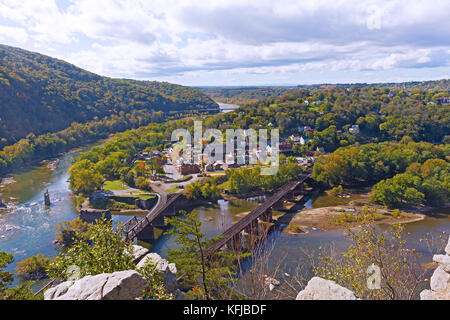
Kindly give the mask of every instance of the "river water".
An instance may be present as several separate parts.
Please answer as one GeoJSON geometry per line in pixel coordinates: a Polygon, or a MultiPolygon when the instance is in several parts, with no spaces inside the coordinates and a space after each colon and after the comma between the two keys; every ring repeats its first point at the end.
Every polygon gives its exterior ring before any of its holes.
{"type": "MultiPolygon", "coordinates": [[[[62,221],[73,219],[77,217],[74,200],[68,188],[68,176],[67,171],[71,164],[72,159],[82,152],[89,150],[92,145],[65,154],[59,158],[59,162],[55,169],[51,170],[46,163],[30,168],[23,172],[12,175],[15,182],[0,187],[0,192],[10,208],[6,210],[0,210],[0,250],[14,254],[16,260],[7,269],[13,273],[17,261],[39,253],[50,257],[56,254],[56,247],[53,243],[55,231],[55,225],[62,221]],[[46,208],[43,203],[44,193],[48,189],[51,196],[52,204],[50,208],[46,208]]],[[[273,257],[274,261],[283,256],[285,269],[288,273],[301,264],[301,252],[302,248],[316,249],[332,242],[339,248],[344,249],[348,243],[341,231],[328,232],[317,230],[310,230],[307,234],[294,235],[278,232],[273,232],[273,257]]],[[[220,200],[213,204],[194,208],[202,222],[202,230],[206,236],[211,237],[218,235],[248,212],[257,207],[257,202],[244,200],[226,201],[220,200]]],[[[408,233],[407,238],[417,248],[424,253],[426,258],[430,258],[429,251],[418,241],[428,233],[436,235],[442,232],[450,233],[450,220],[448,212],[438,211],[431,216],[422,221],[407,224],[406,229],[408,233]]],[[[152,244],[152,250],[166,256],[168,250],[175,247],[173,240],[168,238],[160,232],[160,238],[152,244]]],[[[307,201],[306,206],[311,207],[335,205],[333,198],[322,197],[307,201]]],[[[129,216],[116,216],[112,217],[115,223],[128,220],[129,216]]]]}
{"type": "Polygon", "coordinates": [[[241,106],[234,104],[230,104],[222,103],[218,102],[219,107],[221,112],[224,113],[232,112],[233,111],[239,108],[241,106]]]}
{"type": "MultiPolygon", "coordinates": [[[[101,143],[84,147],[65,154],[58,159],[58,163],[52,171],[48,161],[27,169],[22,172],[13,174],[12,177],[14,182],[0,186],[0,192],[4,202],[8,204],[8,209],[0,209],[0,250],[14,254],[14,262],[7,267],[8,271],[13,272],[17,262],[39,253],[50,257],[56,254],[56,247],[53,243],[55,236],[55,226],[60,222],[74,219],[78,216],[75,209],[75,202],[69,189],[68,176],[67,172],[71,164],[72,159],[78,155],[101,143]],[[44,193],[48,188],[52,204],[48,209],[44,204],[44,193]]],[[[114,216],[113,221],[126,221],[130,217],[124,216],[114,216]]]]}

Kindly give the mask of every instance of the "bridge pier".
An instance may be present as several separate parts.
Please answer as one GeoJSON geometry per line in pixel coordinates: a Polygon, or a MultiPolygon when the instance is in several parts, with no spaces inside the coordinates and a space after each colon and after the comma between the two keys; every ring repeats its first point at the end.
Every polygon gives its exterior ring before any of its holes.
{"type": "Polygon", "coordinates": [[[242,244],[241,233],[238,233],[231,238],[226,244],[227,249],[234,251],[240,251],[242,247],[242,244]]]}
{"type": "Polygon", "coordinates": [[[157,217],[151,222],[150,226],[151,225],[152,227],[156,227],[160,228],[165,226],[165,222],[164,215],[161,215],[157,217]]]}
{"type": "Polygon", "coordinates": [[[258,223],[257,219],[255,219],[247,226],[244,229],[245,232],[250,235],[258,235],[259,233],[258,227],[258,223]]]}
{"type": "Polygon", "coordinates": [[[176,205],[174,204],[173,204],[166,209],[168,210],[166,210],[164,215],[170,217],[172,217],[177,215],[176,205]]]}
{"type": "Polygon", "coordinates": [[[303,194],[303,188],[299,188],[311,175],[312,168],[310,166],[305,172],[298,176],[298,180],[294,181],[288,182],[262,204],[232,226],[223,233],[224,239],[219,238],[218,240],[208,246],[207,251],[211,254],[223,248],[234,248],[241,247],[241,236],[245,234],[245,249],[253,250],[257,246],[262,243],[269,234],[274,224],[273,219],[272,210],[285,210],[285,201],[295,197],[299,194],[303,194]]]}
{"type": "Polygon", "coordinates": [[[283,198],[281,199],[272,206],[271,209],[276,211],[280,211],[284,210],[284,200],[283,198]]]}
{"type": "Polygon", "coordinates": [[[260,221],[268,222],[272,222],[272,210],[270,207],[266,212],[261,215],[259,219],[260,219],[260,221]]]}
{"type": "Polygon", "coordinates": [[[153,241],[155,239],[153,226],[149,225],[140,232],[138,233],[136,238],[137,238],[138,241],[149,242],[153,241]]]}

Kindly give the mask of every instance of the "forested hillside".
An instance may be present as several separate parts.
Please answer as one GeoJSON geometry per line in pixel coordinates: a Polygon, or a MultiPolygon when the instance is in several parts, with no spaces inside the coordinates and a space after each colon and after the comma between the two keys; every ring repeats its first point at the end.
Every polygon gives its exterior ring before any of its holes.
{"type": "Polygon", "coordinates": [[[263,87],[213,87],[201,88],[200,90],[217,101],[227,103],[231,103],[241,105],[250,102],[255,102],[259,100],[270,98],[275,98],[279,97],[284,94],[291,92],[298,87],[275,87],[265,86],[263,87]]]}
{"type": "Polygon", "coordinates": [[[288,86],[282,86],[278,87],[274,86],[248,87],[208,87],[200,88],[200,90],[214,99],[214,100],[226,103],[234,103],[240,105],[270,98],[278,98],[286,94],[291,94],[301,89],[308,90],[327,90],[331,88],[358,88],[403,89],[414,89],[440,91],[450,91],[450,79],[443,79],[441,80],[405,82],[399,83],[379,83],[369,84],[365,83],[349,84],[324,84],[310,85],[288,86]]]}
{"type": "Polygon", "coordinates": [[[163,111],[167,113],[183,111],[192,111],[218,108],[214,101],[197,89],[167,83],[114,79],[100,76],[81,69],[63,61],[39,54],[8,46],[0,45],[0,148],[9,145],[30,134],[38,135],[49,132],[54,132],[67,128],[73,122],[83,123],[88,121],[101,119],[115,114],[130,113],[136,110],[146,110],[163,111]]]}
{"type": "Polygon", "coordinates": [[[332,152],[340,147],[351,145],[357,142],[361,144],[373,142],[388,141],[399,141],[405,136],[409,136],[415,141],[425,141],[435,143],[450,142],[450,125],[449,120],[450,104],[441,104],[438,98],[450,96],[449,90],[426,90],[418,88],[405,90],[366,86],[362,88],[353,86],[349,88],[341,87],[333,87],[322,89],[297,89],[278,97],[269,98],[255,102],[248,103],[234,113],[221,114],[215,117],[211,117],[205,120],[206,127],[226,129],[228,126],[242,128],[268,128],[272,126],[280,129],[280,134],[285,137],[298,132],[298,127],[307,126],[311,128],[302,133],[309,141],[304,145],[294,145],[294,152],[299,154],[306,151],[323,148],[325,152],[332,152]],[[349,130],[352,125],[358,125],[360,133],[352,134],[349,130]]]}

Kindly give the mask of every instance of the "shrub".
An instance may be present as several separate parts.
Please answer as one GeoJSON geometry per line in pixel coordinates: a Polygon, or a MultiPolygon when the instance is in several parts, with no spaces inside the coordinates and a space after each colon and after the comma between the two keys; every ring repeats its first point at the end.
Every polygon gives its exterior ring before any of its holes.
{"type": "MultiPolygon", "coordinates": [[[[65,280],[72,275],[67,271],[75,266],[79,268],[79,276],[94,275],[104,273],[111,273],[119,271],[134,269],[133,245],[123,241],[123,237],[114,228],[111,221],[103,220],[97,220],[97,224],[89,224],[87,235],[80,231],[75,231],[74,242],[67,250],[60,251],[62,252],[51,261],[47,271],[50,277],[65,280]]],[[[119,224],[118,229],[122,228],[119,224]]]]}
{"type": "Polygon", "coordinates": [[[344,189],[343,189],[342,185],[339,185],[339,186],[332,188],[330,192],[332,195],[336,196],[340,195],[344,193],[344,189]]]}
{"type": "Polygon", "coordinates": [[[85,222],[78,218],[71,221],[65,221],[58,223],[55,227],[56,233],[55,237],[57,242],[65,246],[71,246],[78,237],[86,238],[88,235],[89,223],[85,222]]]}
{"type": "Polygon", "coordinates": [[[46,278],[47,277],[46,268],[49,266],[50,258],[45,257],[41,254],[40,254],[27,258],[17,263],[16,270],[17,274],[25,278],[34,280],[46,278]]]}
{"type": "Polygon", "coordinates": [[[403,216],[400,210],[398,209],[396,209],[392,211],[392,216],[397,219],[401,218],[403,216]]]}

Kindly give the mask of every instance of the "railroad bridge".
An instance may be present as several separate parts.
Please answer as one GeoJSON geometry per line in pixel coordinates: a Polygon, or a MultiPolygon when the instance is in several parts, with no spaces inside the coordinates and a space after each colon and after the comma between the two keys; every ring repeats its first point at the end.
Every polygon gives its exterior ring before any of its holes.
{"type": "MultiPolygon", "coordinates": [[[[247,215],[227,229],[219,238],[219,239],[208,246],[207,251],[211,254],[225,247],[229,249],[237,250],[242,248],[243,244],[243,236],[250,235],[259,239],[264,238],[267,234],[270,228],[272,220],[272,210],[280,210],[283,206],[284,201],[292,199],[302,191],[301,188],[303,184],[311,175],[311,168],[307,168],[295,181],[288,182],[270,197],[247,215]]],[[[132,241],[135,239],[148,242],[154,240],[154,227],[163,227],[165,224],[164,218],[176,215],[178,210],[194,204],[183,195],[179,193],[165,197],[160,197],[154,208],[144,217],[134,217],[125,223],[122,227],[121,231],[126,241],[132,241]]]]}
{"type": "Polygon", "coordinates": [[[207,248],[208,255],[211,255],[220,250],[225,248],[235,251],[240,251],[244,245],[244,237],[248,235],[259,240],[266,237],[270,229],[270,222],[272,222],[272,210],[278,210],[283,207],[283,202],[292,199],[302,191],[301,189],[305,181],[311,177],[312,168],[308,168],[299,176],[297,180],[289,182],[283,186],[275,193],[260,205],[244,217],[230,227],[220,236],[218,240],[210,244],[207,248]]]}
{"type": "Polygon", "coordinates": [[[164,218],[170,216],[176,216],[179,207],[181,209],[186,201],[185,197],[181,193],[164,197],[160,197],[157,203],[151,211],[144,217],[134,217],[125,223],[122,227],[121,231],[124,235],[126,241],[132,241],[135,239],[148,242],[154,239],[154,234],[153,227],[163,227],[165,224],[164,218]]]}

